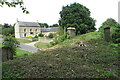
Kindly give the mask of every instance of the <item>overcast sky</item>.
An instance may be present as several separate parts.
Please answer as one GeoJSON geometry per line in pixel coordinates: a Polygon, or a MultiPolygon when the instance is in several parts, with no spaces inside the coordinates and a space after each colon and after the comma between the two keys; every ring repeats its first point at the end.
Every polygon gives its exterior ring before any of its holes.
{"type": "Polygon", "coordinates": [[[103,22],[108,18],[112,18],[116,20],[117,22],[118,20],[118,4],[119,0],[23,0],[25,5],[27,8],[27,9],[30,13],[31,14],[26,14],[22,13],[22,10],[18,7],[14,8],[10,8],[6,6],[0,7],[0,24],[8,23],[10,24],[14,24],[16,21],[18,17],[19,22],[20,21],[25,21],[38,22],[36,21],[43,23],[48,23],[50,25],[57,23],[60,18],[60,14],[58,13],[62,10],[62,6],[66,6],[67,4],[71,4],[75,2],[79,3],[87,7],[91,12],[91,17],[92,17],[97,21],[96,24],[96,28],[99,28],[102,23],[103,22]]]}

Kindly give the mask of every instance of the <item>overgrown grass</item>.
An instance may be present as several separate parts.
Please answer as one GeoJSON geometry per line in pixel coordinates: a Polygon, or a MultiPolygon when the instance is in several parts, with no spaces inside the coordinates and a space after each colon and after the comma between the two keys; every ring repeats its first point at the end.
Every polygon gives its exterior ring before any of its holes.
{"type": "Polygon", "coordinates": [[[93,39],[95,40],[100,39],[100,33],[98,32],[89,32],[91,33],[87,33],[79,36],[77,36],[73,39],[79,39],[83,40],[88,41],[92,39],[93,39]]]}
{"type": "Polygon", "coordinates": [[[3,78],[44,78],[118,78],[119,74],[118,67],[118,58],[119,56],[117,52],[116,52],[118,47],[114,48],[108,42],[101,40],[100,41],[98,36],[98,38],[92,36],[92,35],[97,35],[96,31],[95,33],[91,33],[85,34],[85,38],[83,35],[75,37],[75,38],[71,40],[67,40],[60,44],[61,48],[57,48],[52,50],[40,51],[35,54],[28,56],[16,59],[12,61],[4,62],[3,65],[3,78]],[[79,44],[77,44],[81,42],[81,39],[86,46],[79,46],[79,44]],[[91,38],[87,36],[90,36],[91,34],[91,38]],[[64,45],[61,44],[65,43],[64,44],[64,45]]]}
{"type": "Polygon", "coordinates": [[[1,48],[3,46],[1,42],[0,45],[1,48]]]}
{"type": "Polygon", "coordinates": [[[4,36],[0,34],[0,38],[2,38],[4,36]]]}
{"type": "Polygon", "coordinates": [[[33,41],[25,39],[21,39],[17,38],[17,40],[21,43],[28,43],[33,42],[33,41]]]}
{"type": "Polygon", "coordinates": [[[87,33],[82,35],[75,36],[74,38],[70,39],[68,39],[58,44],[57,46],[62,45],[69,45],[69,43],[76,42],[79,40],[83,41],[96,40],[100,39],[101,41],[101,38],[99,37],[101,37],[99,32],[89,32],[91,33],[87,33]]]}
{"type": "Polygon", "coordinates": [[[48,48],[50,45],[50,43],[38,42],[34,45],[38,48],[48,48]]]}

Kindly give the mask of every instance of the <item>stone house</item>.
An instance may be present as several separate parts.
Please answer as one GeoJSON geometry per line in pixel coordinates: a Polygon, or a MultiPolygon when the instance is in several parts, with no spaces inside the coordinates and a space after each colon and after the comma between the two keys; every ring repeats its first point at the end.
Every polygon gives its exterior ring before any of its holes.
{"type": "Polygon", "coordinates": [[[32,36],[32,37],[40,33],[40,25],[36,22],[27,22],[21,21],[17,21],[16,25],[15,23],[15,29],[14,27],[15,31],[15,37],[18,38],[23,38],[32,36]]]}
{"type": "Polygon", "coordinates": [[[57,27],[50,27],[46,28],[40,28],[40,32],[46,36],[47,36],[51,33],[55,33],[58,32],[59,28],[57,27]]]}

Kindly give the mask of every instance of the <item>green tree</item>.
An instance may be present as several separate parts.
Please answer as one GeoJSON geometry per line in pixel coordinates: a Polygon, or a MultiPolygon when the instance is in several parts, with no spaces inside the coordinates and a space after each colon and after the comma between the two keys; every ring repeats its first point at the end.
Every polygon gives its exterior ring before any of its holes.
{"type": "Polygon", "coordinates": [[[95,26],[94,28],[95,24],[95,20],[91,17],[90,18],[90,13],[89,9],[82,5],[78,3],[74,3],[70,5],[68,5],[62,8],[62,11],[60,11],[60,15],[61,19],[59,21],[59,25],[63,27],[61,28],[67,29],[65,28],[71,27],[75,27],[76,29],[76,34],[82,34],[96,30],[95,26]]]}
{"type": "Polygon", "coordinates": [[[28,11],[27,10],[25,6],[24,8],[24,4],[23,0],[15,0],[11,1],[13,0],[9,1],[5,0],[0,0],[0,6],[3,7],[3,5],[7,5],[9,7],[13,7],[20,6],[21,10],[22,8],[23,13],[29,14],[28,13],[30,12],[28,11]]]}
{"type": "Polygon", "coordinates": [[[43,27],[47,28],[50,26],[46,23],[39,23],[40,27],[45,28],[43,27]]]}
{"type": "Polygon", "coordinates": [[[11,52],[10,56],[11,54],[10,58],[12,61],[14,54],[15,56],[16,50],[16,48],[19,47],[19,42],[16,40],[17,39],[12,36],[14,35],[8,35],[10,36],[6,36],[2,37],[4,38],[3,44],[5,48],[9,48],[11,51],[11,52]]]}
{"type": "Polygon", "coordinates": [[[49,27],[59,27],[59,25],[58,24],[54,24],[49,27]]]}
{"type": "Polygon", "coordinates": [[[14,27],[8,24],[4,24],[4,26],[2,28],[2,35],[5,36],[14,35],[14,27]]]}

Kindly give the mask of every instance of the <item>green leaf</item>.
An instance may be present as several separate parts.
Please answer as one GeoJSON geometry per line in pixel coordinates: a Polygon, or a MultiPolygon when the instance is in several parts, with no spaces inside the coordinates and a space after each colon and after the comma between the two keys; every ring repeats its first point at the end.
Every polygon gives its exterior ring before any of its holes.
{"type": "Polygon", "coordinates": [[[29,14],[29,11],[26,11],[26,14],[29,14]]]}
{"type": "Polygon", "coordinates": [[[25,13],[25,10],[23,10],[23,13],[25,13]]]}

